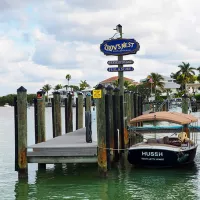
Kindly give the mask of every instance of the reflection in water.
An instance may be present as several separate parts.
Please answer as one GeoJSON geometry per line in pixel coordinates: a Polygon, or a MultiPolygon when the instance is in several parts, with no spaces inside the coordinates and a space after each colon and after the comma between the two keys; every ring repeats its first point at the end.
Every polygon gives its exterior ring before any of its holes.
{"type": "Polygon", "coordinates": [[[197,191],[198,187],[198,170],[197,165],[193,164],[183,168],[171,169],[136,169],[129,165],[122,165],[120,164],[109,172],[108,178],[101,178],[99,177],[96,165],[75,165],[55,165],[55,167],[47,169],[46,171],[36,171],[36,178],[35,183],[31,184],[24,181],[17,182],[15,186],[16,199],[58,199],[92,199],[115,200],[140,199],[144,200],[155,199],[163,199],[192,200],[200,199],[197,191]]]}

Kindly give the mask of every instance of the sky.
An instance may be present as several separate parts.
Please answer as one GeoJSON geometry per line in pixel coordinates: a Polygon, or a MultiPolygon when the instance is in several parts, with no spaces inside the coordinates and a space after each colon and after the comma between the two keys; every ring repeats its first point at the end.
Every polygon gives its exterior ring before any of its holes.
{"type": "Polygon", "coordinates": [[[70,85],[79,85],[80,81],[85,80],[92,86],[112,76],[116,76],[117,72],[107,72],[107,60],[116,60],[117,56],[105,56],[100,50],[100,45],[103,41],[112,37],[115,33],[114,28],[119,24],[123,25],[123,38],[133,38],[140,43],[140,50],[135,54],[124,56],[124,59],[129,59],[134,60],[134,71],[130,72],[125,72],[124,76],[138,81],[144,78],[152,72],[159,73],[166,76],[170,76],[171,72],[176,72],[181,62],[188,62],[194,67],[200,67],[200,1],[196,0],[123,0],[45,0],[0,0],[0,96],[15,93],[20,86],[24,86],[28,93],[35,93],[42,88],[45,83],[54,86],[58,84],[67,85],[67,80],[65,79],[66,73],[71,75],[70,85]]]}

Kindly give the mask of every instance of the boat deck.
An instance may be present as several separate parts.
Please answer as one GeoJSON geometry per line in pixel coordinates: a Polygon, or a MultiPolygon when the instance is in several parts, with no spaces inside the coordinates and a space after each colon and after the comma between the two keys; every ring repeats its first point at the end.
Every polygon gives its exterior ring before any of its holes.
{"type": "Polygon", "coordinates": [[[41,143],[35,144],[28,147],[27,157],[29,163],[44,163],[48,164],[55,163],[96,163],[97,161],[97,142],[87,143],[86,142],[86,130],[87,129],[84,128],[59,136],[41,143]],[[28,151],[31,150],[33,151],[28,151]]]}

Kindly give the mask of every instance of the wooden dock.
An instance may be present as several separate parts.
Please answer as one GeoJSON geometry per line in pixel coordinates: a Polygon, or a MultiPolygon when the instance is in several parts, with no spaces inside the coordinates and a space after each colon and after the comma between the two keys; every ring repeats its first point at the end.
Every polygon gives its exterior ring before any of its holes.
{"type": "Polygon", "coordinates": [[[27,147],[28,149],[27,155],[28,163],[42,163],[46,164],[63,163],[97,163],[97,142],[87,143],[86,142],[86,128],[82,128],[77,130],[73,132],[68,133],[40,143],[32,145],[27,147]]]}

